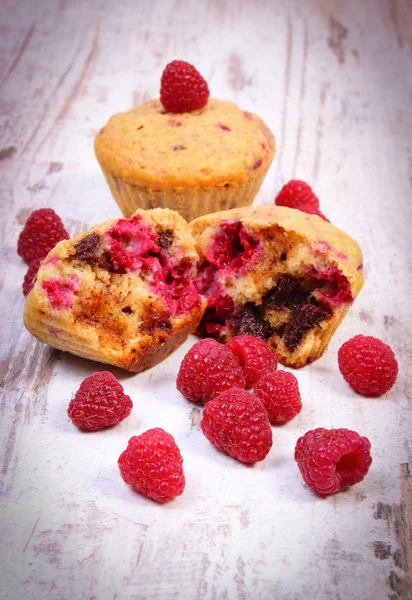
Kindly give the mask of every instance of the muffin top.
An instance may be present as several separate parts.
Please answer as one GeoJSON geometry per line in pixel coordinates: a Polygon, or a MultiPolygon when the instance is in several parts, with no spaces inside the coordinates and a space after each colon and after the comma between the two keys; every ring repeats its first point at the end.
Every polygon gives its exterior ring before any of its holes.
{"type": "Polygon", "coordinates": [[[152,100],[127,112],[115,114],[97,134],[95,140],[95,153],[102,167],[116,177],[120,177],[128,183],[151,187],[174,188],[193,186],[205,187],[220,186],[232,183],[243,183],[259,175],[262,169],[267,169],[273,157],[275,149],[274,137],[261,118],[254,114],[242,110],[232,102],[210,99],[204,108],[187,113],[175,114],[166,111],[159,100],[152,100]]]}

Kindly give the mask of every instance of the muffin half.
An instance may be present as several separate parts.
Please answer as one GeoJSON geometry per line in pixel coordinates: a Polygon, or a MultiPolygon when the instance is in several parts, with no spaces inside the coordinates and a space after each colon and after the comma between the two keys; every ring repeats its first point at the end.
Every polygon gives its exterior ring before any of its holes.
{"type": "Polygon", "coordinates": [[[199,292],[206,296],[209,304],[198,329],[200,335],[214,337],[223,342],[238,334],[249,334],[261,337],[275,348],[282,363],[294,367],[301,367],[319,358],[325,350],[334,332],[343,319],[363,285],[363,257],[358,244],[345,233],[317,216],[306,214],[294,209],[262,206],[226,211],[198,218],[190,224],[202,262],[195,284],[199,292]]]}
{"type": "Polygon", "coordinates": [[[158,209],[150,211],[137,211],[131,218],[107,221],[69,240],[58,243],[42,263],[34,286],[27,298],[24,310],[24,319],[27,329],[41,341],[59,349],[90,359],[114,365],[136,373],[155,365],[172,353],[198,325],[204,311],[206,302],[195,289],[192,279],[197,271],[198,256],[186,222],[176,213],[170,210],[158,209]]]}

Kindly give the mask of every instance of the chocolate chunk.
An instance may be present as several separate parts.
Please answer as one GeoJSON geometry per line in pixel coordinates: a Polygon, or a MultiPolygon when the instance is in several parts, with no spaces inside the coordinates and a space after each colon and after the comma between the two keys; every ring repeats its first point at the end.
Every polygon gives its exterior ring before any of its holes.
{"type": "Polygon", "coordinates": [[[168,251],[173,242],[173,233],[169,230],[164,231],[160,232],[157,242],[158,246],[164,250],[168,251]]]}
{"type": "Polygon", "coordinates": [[[100,245],[101,241],[100,236],[95,233],[92,233],[85,237],[75,246],[77,259],[86,262],[96,262],[99,256],[100,245]]]}
{"type": "Polygon", "coordinates": [[[291,321],[285,326],[283,337],[285,344],[292,353],[300,343],[304,335],[317,324],[331,316],[331,312],[326,308],[313,300],[297,308],[293,311],[291,321]]]}
{"type": "Polygon", "coordinates": [[[284,308],[288,308],[295,309],[307,303],[310,297],[310,292],[306,291],[298,282],[298,281],[289,275],[284,275],[278,282],[275,288],[268,292],[268,293],[263,300],[263,304],[268,307],[280,310],[284,308]]]}
{"type": "Polygon", "coordinates": [[[248,303],[243,307],[237,329],[237,335],[252,335],[264,339],[268,339],[273,334],[274,330],[269,323],[269,322],[264,319],[259,310],[253,303],[248,303]]]}
{"type": "Polygon", "coordinates": [[[95,233],[92,233],[82,239],[75,247],[76,251],[75,258],[92,265],[96,265],[110,272],[120,272],[120,270],[116,270],[113,265],[110,255],[106,252],[101,252],[101,239],[99,235],[95,233]]]}

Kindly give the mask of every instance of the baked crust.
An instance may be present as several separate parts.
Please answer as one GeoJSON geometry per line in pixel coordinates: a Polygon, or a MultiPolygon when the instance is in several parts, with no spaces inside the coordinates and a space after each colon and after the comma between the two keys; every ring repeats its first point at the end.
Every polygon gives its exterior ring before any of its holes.
{"type": "Polygon", "coordinates": [[[119,181],[136,186],[141,190],[147,188],[152,191],[177,191],[184,189],[207,189],[247,183],[260,176],[260,172],[266,172],[273,158],[275,147],[274,137],[267,126],[259,116],[242,110],[233,103],[210,98],[205,108],[181,114],[168,113],[157,98],[126,112],[113,115],[106,125],[100,129],[95,138],[95,154],[104,172],[119,181]]]}

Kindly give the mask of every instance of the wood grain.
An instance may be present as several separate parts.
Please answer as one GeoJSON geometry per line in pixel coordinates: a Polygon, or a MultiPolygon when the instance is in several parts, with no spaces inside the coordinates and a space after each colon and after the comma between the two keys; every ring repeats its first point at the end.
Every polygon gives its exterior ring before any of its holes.
{"type": "Polygon", "coordinates": [[[410,600],[412,567],[411,530],[411,332],[412,116],[411,110],[412,8],[410,0],[313,0],[309,2],[270,0],[162,0],[144,1],[77,0],[3,0],[0,9],[0,170],[1,225],[0,302],[2,333],[0,344],[1,401],[0,406],[1,600],[134,599],[204,598],[212,600],[325,598],[410,600]],[[201,409],[184,401],[175,388],[176,372],[193,338],[161,365],[135,377],[113,370],[135,403],[130,419],[114,429],[87,435],[74,430],[66,415],[68,402],[84,377],[106,367],[51,350],[32,339],[23,327],[21,284],[26,267],[16,253],[17,236],[30,211],[41,206],[54,207],[72,233],[119,215],[93,154],[93,136],[112,114],[157,96],[162,66],[177,57],[193,62],[208,81],[212,96],[225,98],[261,115],[275,134],[279,150],[256,202],[270,204],[282,185],[293,177],[307,180],[320,196],[322,212],[359,241],[365,256],[366,285],[323,358],[298,374],[304,409],[288,426],[274,429],[274,446],[266,461],[249,469],[214,450],[200,432],[201,409]],[[373,465],[365,481],[348,491],[320,501],[302,483],[293,460],[294,444],[303,432],[318,426],[352,428],[372,439],[373,465]],[[184,456],[187,487],[182,497],[166,506],[157,506],[130,490],[118,476],[117,459],[130,437],[158,425],[173,433],[184,456]],[[380,399],[358,397],[346,385],[337,370],[336,353],[343,341],[358,333],[374,335],[392,345],[399,362],[399,377],[393,389],[380,399]]]}

